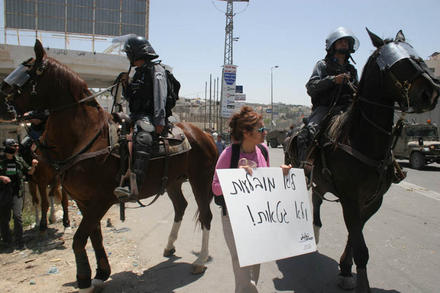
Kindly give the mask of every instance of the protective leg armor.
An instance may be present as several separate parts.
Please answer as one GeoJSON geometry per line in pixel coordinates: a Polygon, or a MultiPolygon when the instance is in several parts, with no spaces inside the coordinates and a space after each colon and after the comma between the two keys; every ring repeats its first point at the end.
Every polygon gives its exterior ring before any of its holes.
{"type": "Polygon", "coordinates": [[[136,176],[137,185],[139,190],[145,178],[151,156],[153,140],[151,133],[142,130],[136,134],[134,138],[133,158],[132,171],[136,176]]]}
{"type": "MultiPolygon", "coordinates": [[[[154,131],[154,128],[147,117],[137,120],[134,128],[133,139],[132,157],[129,176],[130,178],[130,186],[124,186],[122,181],[119,187],[115,188],[114,193],[121,202],[138,200],[138,196],[140,188],[145,179],[153,147],[153,137],[149,130],[154,131]],[[145,130],[147,127],[148,131],[145,130]]],[[[127,164],[122,162],[128,162],[124,157],[128,158],[128,147],[126,147],[127,152],[121,151],[121,165],[122,174],[126,174],[123,171],[127,170],[127,164]]],[[[127,142],[126,138],[124,141],[121,128],[121,149],[122,151],[122,144],[127,142]]]]}
{"type": "Polygon", "coordinates": [[[313,123],[310,123],[306,126],[301,129],[298,134],[297,141],[298,157],[298,161],[301,162],[305,161],[308,158],[306,158],[311,146],[312,146],[313,142],[315,136],[319,130],[319,125],[312,122],[313,123]]]}

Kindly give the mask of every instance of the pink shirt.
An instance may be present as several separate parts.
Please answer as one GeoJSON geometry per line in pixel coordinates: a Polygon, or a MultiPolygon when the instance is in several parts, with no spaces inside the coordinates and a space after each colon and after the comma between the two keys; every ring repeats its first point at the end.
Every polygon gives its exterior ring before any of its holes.
{"type": "MultiPolygon", "coordinates": [[[[269,156],[267,162],[266,161],[260,149],[255,145],[255,151],[251,153],[246,153],[240,152],[239,159],[244,158],[248,160],[254,161],[257,165],[257,167],[269,167],[269,156]]],[[[232,149],[231,144],[221,153],[216,165],[216,169],[225,169],[230,168],[231,159],[232,153],[232,149]]],[[[223,195],[217,174],[217,172],[215,172],[212,184],[212,190],[215,195],[223,195]]],[[[264,148],[266,148],[268,154],[269,152],[268,147],[264,144],[262,144],[264,148]]]]}

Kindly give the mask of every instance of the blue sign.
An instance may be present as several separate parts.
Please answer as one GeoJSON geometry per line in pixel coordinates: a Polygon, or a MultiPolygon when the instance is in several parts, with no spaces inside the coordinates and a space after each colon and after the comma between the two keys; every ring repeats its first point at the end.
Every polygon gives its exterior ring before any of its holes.
{"type": "Polygon", "coordinates": [[[224,79],[227,85],[231,85],[235,83],[236,78],[236,74],[235,72],[233,73],[225,72],[224,75],[224,79]]]}
{"type": "Polygon", "coordinates": [[[237,85],[236,87],[236,91],[234,92],[239,93],[243,93],[243,85],[237,85]]]}
{"type": "Polygon", "coordinates": [[[272,113],[272,109],[266,109],[266,113],[272,113]]]}

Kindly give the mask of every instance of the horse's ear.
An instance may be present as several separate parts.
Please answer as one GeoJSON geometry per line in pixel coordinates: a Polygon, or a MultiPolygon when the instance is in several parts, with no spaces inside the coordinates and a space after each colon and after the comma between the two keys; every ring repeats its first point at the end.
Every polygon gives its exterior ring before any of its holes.
{"type": "Polygon", "coordinates": [[[41,43],[37,38],[34,46],[34,50],[36,58],[36,62],[37,64],[41,62],[46,55],[46,53],[41,43]]]}
{"type": "Polygon", "coordinates": [[[366,29],[367,31],[373,44],[376,48],[378,48],[384,45],[384,43],[383,39],[382,39],[373,33],[367,28],[366,29]]]}
{"type": "Polygon", "coordinates": [[[398,30],[400,31],[396,34],[395,41],[398,42],[403,42],[407,41],[405,39],[405,37],[403,33],[402,30],[398,30]]]}

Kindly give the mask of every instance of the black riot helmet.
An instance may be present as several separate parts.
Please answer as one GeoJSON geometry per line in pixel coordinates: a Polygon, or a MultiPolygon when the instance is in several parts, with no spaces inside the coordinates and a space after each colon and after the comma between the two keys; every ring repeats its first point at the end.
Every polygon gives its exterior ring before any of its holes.
{"type": "Polygon", "coordinates": [[[18,146],[18,144],[15,140],[11,138],[8,138],[3,141],[3,144],[5,148],[5,153],[14,154],[16,151],[16,146],[18,146]]]}
{"type": "Polygon", "coordinates": [[[127,56],[130,61],[130,64],[133,65],[135,61],[140,59],[151,60],[155,59],[159,57],[154,50],[149,41],[144,38],[145,37],[137,36],[136,37],[132,37],[128,39],[125,43],[123,52],[126,52],[127,56]]]}
{"type": "Polygon", "coordinates": [[[359,41],[352,31],[347,28],[343,27],[339,27],[334,30],[334,31],[330,33],[326,39],[326,51],[329,52],[333,50],[334,48],[333,46],[336,41],[344,38],[348,39],[349,45],[349,52],[347,53],[354,53],[359,47],[359,41]]]}

